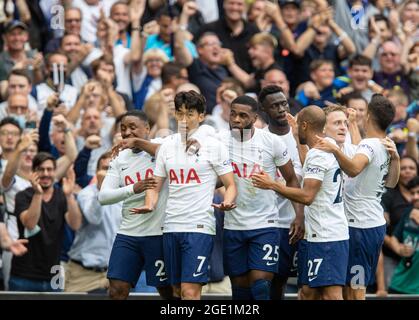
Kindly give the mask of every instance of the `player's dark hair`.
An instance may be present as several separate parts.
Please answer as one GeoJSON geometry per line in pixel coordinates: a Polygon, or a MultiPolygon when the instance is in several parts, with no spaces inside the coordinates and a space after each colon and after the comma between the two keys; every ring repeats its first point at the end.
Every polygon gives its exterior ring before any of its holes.
{"type": "Polygon", "coordinates": [[[251,107],[252,112],[256,112],[257,113],[259,109],[259,106],[257,101],[251,97],[246,95],[241,95],[243,96],[239,96],[232,101],[231,105],[237,104],[246,105],[250,107],[251,107]]]}
{"type": "Polygon", "coordinates": [[[395,109],[392,103],[387,98],[380,94],[374,94],[371,99],[370,103],[368,105],[368,112],[375,122],[380,129],[380,130],[385,131],[392,122],[394,118],[395,114],[395,109]]]}
{"type": "Polygon", "coordinates": [[[145,112],[139,110],[133,109],[135,110],[130,110],[125,113],[120,117],[119,122],[122,122],[124,118],[129,116],[136,117],[146,123],[148,123],[148,119],[145,113],[145,112]]]}
{"type": "Polygon", "coordinates": [[[51,160],[53,163],[54,168],[56,168],[56,160],[53,155],[47,152],[39,152],[38,155],[37,153],[33,159],[32,166],[32,170],[35,171],[39,167],[46,161],[51,160]]]}
{"type": "Polygon", "coordinates": [[[10,124],[16,126],[19,130],[20,134],[22,134],[22,129],[19,124],[19,122],[12,117],[4,117],[0,122],[0,128],[8,124],[10,124]]]}
{"type": "Polygon", "coordinates": [[[266,96],[277,93],[283,93],[283,89],[279,86],[275,85],[268,85],[261,90],[258,96],[258,99],[260,103],[263,103],[266,97],[266,96]]]}
{"type": "Polygon", "coordinates": [[[175,104],[175,110],[178,111],[183,105],[189,110],[196,110],[200,114],[205,113],[206,107],[206,100],[204,96],[203,95],[191,90],[192,91],[185,91],[177,93],[174,100],[175,104]]]}
{"type": "Polygon", "coordinates": [[[409,181],[407,185],[407,189],[410,190],[417,187],[418,185],[419,187],[419,176],[414,177],[412,180],[409,181]]]}

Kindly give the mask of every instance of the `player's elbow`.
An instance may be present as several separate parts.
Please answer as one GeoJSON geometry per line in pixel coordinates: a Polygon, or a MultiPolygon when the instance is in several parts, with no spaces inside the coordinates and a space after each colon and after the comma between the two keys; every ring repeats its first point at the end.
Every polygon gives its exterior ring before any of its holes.
{"type": "Polygon", "coordinates": [[[349,177],[354,178],[360,174],[362,170],[362,168],[354,167],[348,170],[344,170],[344,171],[349,177]]]}
{"type": "Polygon", "coordinates": [[[98,195],[98,200],[100,204],[100,205],[104,206],[102,205],[108,205],[112,204],[112,203],[107,195],[105,191],[100,191],[98,195]]]}
{"type": "Polygon", "coordinates": [[[306,206],[310,206],[313,202],[315,198],[315,195],[308,194],[303,196],[300,202],[301,203],[306,206]]]}

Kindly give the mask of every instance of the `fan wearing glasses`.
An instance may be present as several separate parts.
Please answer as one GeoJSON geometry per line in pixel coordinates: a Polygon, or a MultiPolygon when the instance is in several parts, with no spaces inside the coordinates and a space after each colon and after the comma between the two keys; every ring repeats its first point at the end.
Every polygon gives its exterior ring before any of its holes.
{"type": "Polygon", "coordinates": [[[395,42],[391,41],[385,41],[382,45],[378,51],[380,68],[379,71],[374,73],[373,80],[385,89],[389,90],[392,89],[402,89],[407,95],[409,92],[409,88],[408,81],[402,70],[401,57],[401,49],[395,42]]]}

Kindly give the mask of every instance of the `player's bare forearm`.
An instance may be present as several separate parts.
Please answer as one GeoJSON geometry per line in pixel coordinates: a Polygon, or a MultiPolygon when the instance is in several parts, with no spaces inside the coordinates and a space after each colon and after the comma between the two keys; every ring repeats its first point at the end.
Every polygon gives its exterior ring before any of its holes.
{"type": "Polygon", "coordinates": [[[352,144],[357,145],[359,144],[362,139],[361,134],[359,130],[358,126],[356,122],[349,122],[348,128],[351,138],[351,140],[352,144]]]}
{"type": "Polygon", "coordinates": [[[221,178],[220,179],[223,183],[225,187],[224,201],[222,202],[227,203],[234,203],[237,195],[237,189],[236,185],[234,181],[234,176],[232,172],[229,173],[219,177],[221,178]]]}
{"type": "Polygon", "coordinates": [[[397,153],[397,156],[393,157],[390,164],[389,170],[386,181],[386,187],[390,188],[394,188],[396,187],[399,180],[400,172],[400,158],[397,153]]]}
{"type": "Polygon", "coordinates": [[[135,139],[134,144],[134,148],[142,150],[148,153],[152,156],[155,156],[160,145],[160,144],[153,143],[147,140],[139,138],[133,138],[135,139]]]}
{"type": "Polygon", "coordinates": [[[313,196],[312,192],[309,190],[302,188],[287,187],[278,182],[274,182],[272,186],[273,190],[288,199],[294,202],[305,205],[311,205],[315,197],[315,195],[313,196]]]}
{"type": "Polygon", "coordinates": [[[368,159],[364,156],[360,155],[354,155],[356,156],[352,159],[346,156],[340,148],[336,147],[333,152],[334,155],[338,162],[341,169],[350,177],[355,177],[360,174],[365,167],[368,163],[368,159]],[[360,157],[361,157],[367,160],[363,161],[360,157]]]}
{"type": "Polygon", "coordinates": [[[145,195],[144,206],[148,208],[152,208],[154,210],[158,201],[159,195],[159,193],[154,189],[148,189],[150,190],[146,190],[145,195]]]}

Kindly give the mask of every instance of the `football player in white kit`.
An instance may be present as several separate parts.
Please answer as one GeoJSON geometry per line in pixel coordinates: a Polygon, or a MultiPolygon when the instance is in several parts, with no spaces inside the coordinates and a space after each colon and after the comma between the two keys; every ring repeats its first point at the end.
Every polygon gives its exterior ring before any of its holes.
{"type": "Polygon", "coordinates": [[[262,171],[267,172],[273,179],[278,169],[288,186],[299,187],[299,183],[294,171],[286,146],[281,138],[265,130],[255,128],[254,124],[257,118],[258,102],[252,98],[244,95],[238,97],[232,101],[229,123],[231,131],[219,132],[219,139],[229,148],[238,195],[236,201],[237,207],[225,215],[224,226],[224,263],[226,274],[230,277],[232,285],[233,300],[240,299],[270,300],[271,281],[278,269],[279,251],[280,242],[278,209],[275,192],[269,190],[261,190],[253,186],[251,180],[252,175],[262,171]]]}
{"type": "MultiPolygon", "coordinates": [[[[278,194],[276,199],[279,213],[280,237],[280,242],[278,266],[278,272],[275,276],[272,282],[271,295],[271,299],[283,299],[288,278],[297,276],[297,251],[298,241],[304,236],[304,211],[303,206],[299,206],[300,209],[296,212],[293,207],[291,201],[278,194]]],[[[287,147],[296,174],[298,179],[302,180],[302,168],[299,155],[297,142],[294,137],[286,116],[290,111],[288,101],[281,87],[275,85],[271,85],[262,89],[259,94],[258,99],[261,104],[263,110],[267,115],[270,123],[263,129],[277,135],[278,135],[287,147]]],[[[279,171],[276,178],[283,180],[279,171]]]]}
{"type": "MultiPolygon", "coordinates": [[[[306,205],[305,210],[307,241],[306,255],[302,278],[303,289],[305,298],[309,299],[319,298],[325,300],[342,300],[342,288],[345,284],[348,259],[349,241],[348,225],[344,211],[342,197],[342,176],[337,160],[330,154],[314,148],[318,140],[317,136],[322,136],[326,118],[322,109],[316,106],[309,106],[300,111],[297,122],[300,143],[308,145],[310,149],[307,154],[303,168],[303,188],[291,188],[274,181],[265,173],[254,175],[252,179],[255,186],[266,189],[272,189],[289,199],[306,205]]],[[[328,142],[335,143],[331,138],[325,138],[328,142]]]]}
{"type": "Polygon", "coordinates": [[[392,188],[397,184],[400,168],[400,159],[393,143],[386,138],[386,130],[394,118],[394,108],[389,100],[380,94],[375,94],[369,103],[367,116],[365,120],[366,138],[361,141],[352,157],[348,157],[343,150],[321,138],[317,147],[333,154],[339,162],[341,168],[349,177],[345,183],[344,201],[345,211],[348,219],[350,236],[350,248],[345,295],[347,299],[365,299],[366,288],[374,279],[375,273],[385,234],[386,224],[383,209],[380,203],[385,186],[392,188]]]}
{"type": "Polygon", "coordinates": [[[164,220],[163,237],[164,254],[169,282],[184,300],[200,299],[202,286],[208,281],[208,262],[213,246],[213,240],[215,233],[215,219],[211,205],[218,177],[225,187],[224,201],[219,205],[213,205],[224,211],[233,210],[237,193],[228,150],[214,138],[208,136],[201,144],[199,152],[194,154],[186,153],[186,141],[197,129],[205,116],[205,97],[193,91],[178,93],[175,98],[175,115],[180,127],[180,133],[168,137],[160,147],[157,157],[155,175],[157,182],[156,188],[147,191],[146,204],[142,207],[132,210],[132,212],[145,213],[153,209],[162,191],[163,182],[167,179],[169,192],[164,220]]]}
{"type": "MultiPolygon", "coordinates": [[[[122,221],[111,252],[107,277],[111,280],[109,294],[112,299],[127,299],[131,288],[135,286],[142,271],[146,271],[148,285],[156,287],[163,298],[172,299],[172,289],[168,283],[163,256],[162,227],[163,223],[166,195],[162,192],[159,203],[153,213],[145,215],[131,213],[130,209],[140,206],[144,203],[145,190],[156,186],[156,182],[153,176],[155,161],[154,157],[143,151],[129,149],[125,149],[111,162],[99,194],[99,200],[102,205],[106,205],[123,201],[122,216],[122,221]]],[[[147,139],[149,131],[148,119],[142,111],[134,110],[126,113],[121,120],[121,133],[123,139],[139,138],[147,139]]]]}

